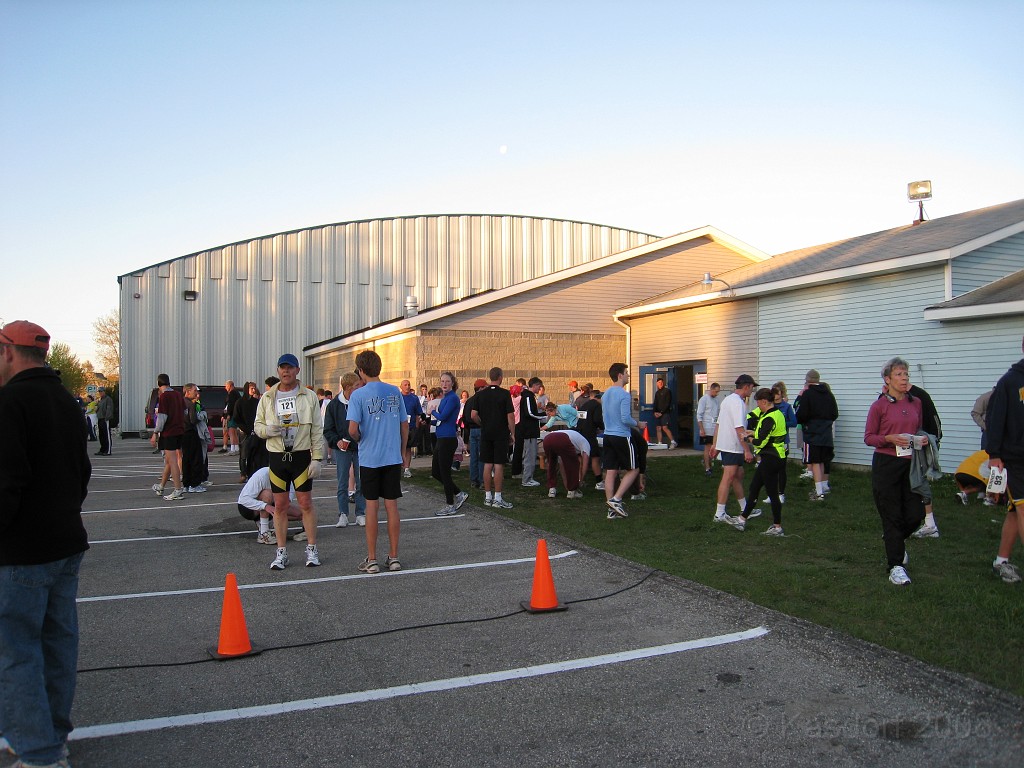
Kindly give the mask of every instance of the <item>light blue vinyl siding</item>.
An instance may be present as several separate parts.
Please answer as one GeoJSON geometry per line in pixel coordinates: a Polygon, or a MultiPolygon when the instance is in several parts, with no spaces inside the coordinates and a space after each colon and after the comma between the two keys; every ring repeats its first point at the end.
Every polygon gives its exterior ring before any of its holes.
{"type": "Polygon", "coordinates": [[[955,258],[952,262],[952,298],[956,297],[1007,276],[1024,268],[1024,232],[955,258]]]}

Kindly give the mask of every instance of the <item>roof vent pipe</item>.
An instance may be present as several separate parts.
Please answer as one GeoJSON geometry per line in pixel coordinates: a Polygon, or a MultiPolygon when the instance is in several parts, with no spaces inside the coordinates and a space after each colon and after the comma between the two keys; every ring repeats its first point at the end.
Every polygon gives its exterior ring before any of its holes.
{"type": "Polygon", "coordinates": [[[419,306],[417,296],[410,295],[405,298],[405,317],[413,317],[419,314],[419,306]]]}

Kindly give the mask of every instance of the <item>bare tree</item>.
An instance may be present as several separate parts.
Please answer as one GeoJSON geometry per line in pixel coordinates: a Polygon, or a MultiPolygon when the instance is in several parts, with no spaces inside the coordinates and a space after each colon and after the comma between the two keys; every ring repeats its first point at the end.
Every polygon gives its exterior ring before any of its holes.
{"type": "Polygon", "coordinates": [[[120,319],[118,310],[113,310],[109,313],[95,320],[93,324],[93,340],[96,346],[98,363],[101,371],[108,379],[115,380],[119,379],[120,361],[120,319]]]}

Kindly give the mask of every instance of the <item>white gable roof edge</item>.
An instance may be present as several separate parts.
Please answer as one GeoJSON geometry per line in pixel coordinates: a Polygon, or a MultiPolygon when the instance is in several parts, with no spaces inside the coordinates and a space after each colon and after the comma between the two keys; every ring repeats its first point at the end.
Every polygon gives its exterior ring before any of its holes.
{"type": "Polygon", "coordinates": [[[1024,300],[993,303],[979,306],[975,305],[963,307],[947,308],[926,308],[923,312],[923,319],[931,321],[949,321],[982,319],[980,318],[1016,315],[1024,315],[1024,300]]]}

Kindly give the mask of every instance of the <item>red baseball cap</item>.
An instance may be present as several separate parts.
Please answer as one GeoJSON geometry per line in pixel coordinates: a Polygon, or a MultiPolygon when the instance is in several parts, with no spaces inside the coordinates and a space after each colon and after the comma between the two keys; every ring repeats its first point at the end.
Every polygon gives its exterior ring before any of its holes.
{"type": "Polygon", "coordinates": [[[41,326],[27,321],[20,320],[7,323],[0,331],[0,342],[26,347],[33,347],[48,351],[50,339],[50,335],[41,326]]]}

